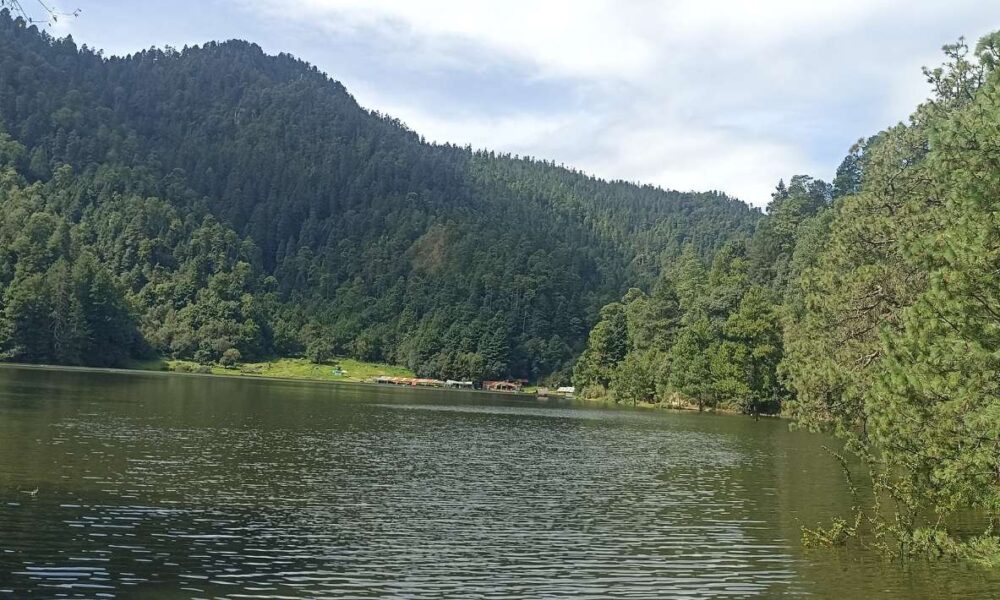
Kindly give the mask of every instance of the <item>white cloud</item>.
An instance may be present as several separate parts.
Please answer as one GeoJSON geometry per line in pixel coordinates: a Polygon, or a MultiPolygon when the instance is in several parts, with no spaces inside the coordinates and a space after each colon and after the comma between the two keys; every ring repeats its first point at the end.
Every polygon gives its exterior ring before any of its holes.
{"type": "Polygon", "coordinates": [[[823,3],[788,0],[678,0],[674,1],[552,0],[461,1],[457,0],[300,0],[293,10],[278,0],[250,0],[241,4],[273,23],[286,24],[351,45],[371,69],[350,69],[350,57],[334,56],[324,63],[322,44],[315,45],[316,56],[303,55],[342,80],[364,105],[398,116],[429,139],[531,155],[563,162],[606,177],[649,182],[676,189],[720,189],[757,204],[765,203],[778,178],[802,172],[830,178],[839,156],[857,139],[902,118],[927,92],[917,65],[937,62],[938,47],[964,33],[972,38],[984,32],[991,18],[1000,26],[1000,7],[986,8],[978,1],[851,0],[823,3]],[[472,92],[485,78],[511,90],[528,82],[543,84],[552,98],[504,96],[502,103],[472,92]]]}
{"type": "Polygon", "coordinates": [[[642,37],[633,35],[631,13],[624,13],[613,1],[577,2],[570,0],[483,2],[466,2],[447,0],[423,0],[419,2],[384,0],[302,0],[292,11],[281,0],[254,0],[259,8],[275,19],[290,18],[308,21],[335,34],[355,32],[379,32],[408,38],[404,42],[409,49],[419,48],[419,54],[409,56],[415,60],[433,59],[447,65],[465,58],[445,51],[458,42],[471,41],[509,59],[531,61],[550,73],[571,74],[613,74],[640,73],[656,59],[655,47],[642,37]],[[409,44],[413,39],[423,43],[409,44]]]}

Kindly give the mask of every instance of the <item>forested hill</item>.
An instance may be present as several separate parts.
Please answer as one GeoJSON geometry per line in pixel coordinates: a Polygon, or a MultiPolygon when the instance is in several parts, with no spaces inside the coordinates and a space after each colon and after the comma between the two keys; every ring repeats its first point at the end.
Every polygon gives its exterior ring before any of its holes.
{"type": "Polygon", "coordinates": [[[156,353],[208,362],[275,355],[344,355],[406,364],[423,374],[455,377],[538,376],[565,368],[582,347],[599,308],[636,282],[650,282],[688,246],[707,258],[728,241],[751,235],[760,213],[719,193],[678,193],[620,182],[605,182],[546,162],[427,143],[396,120],[362,109],[339,83],[291,55],[267,56],[254,44],[238,41],[107,58],[68,39],[55,39],[4,14],[0,18],[0,220],[0,351],[7,360],[115,365],[131,356],[156,353]]]}

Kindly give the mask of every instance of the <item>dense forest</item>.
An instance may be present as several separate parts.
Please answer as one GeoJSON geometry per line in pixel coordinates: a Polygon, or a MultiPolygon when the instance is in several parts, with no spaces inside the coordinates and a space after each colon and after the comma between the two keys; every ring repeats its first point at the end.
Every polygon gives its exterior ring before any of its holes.
{"type": "Polygon", "coordinates": [[[602,306],[636,282],[649,283],[687,247],[703,258],[753,231],[761,213],[721,193],[680,193],[622,182],[606,182],[544,161],[427,143],[395,119],[362,109],[339,83],[289,55],[267,56],[254,44],[238,41],[112,57],[47,34],[4,12],[0,18],[0,259],[0,352],[5,360],[115,366],[135,357],[158,355],[208,363],[304,354],[318,360],[335,355],[403,364],[424,375],[475,379],[508,376],[531,378],[568,372],[602,306]]]}
{"type": "Polygon", "coordinates": [[[963,43],[945,47],[946,63],[924,71],[933,93],[908,120],[858,142],[840,165],[832,185],[801,175],[779,185],[752,237],[728,241],[708,262],[690,248],[651,285],[635,287],[603,309],[573,376],[585,394],[629,402],[685,403],[757,413],[781,411],[808,428],[835,432],[845,443],[845,466],[855,459],[865,468],[875,496],[859,505],[853,520],[837,520],[831,527],[807,532],[809,540],[838,544],[864,533],[868,544],[891,553],[970,556],[1000,564],[1000,351],[1000,64],[1000,33],[984,37],[972,51],[963,43]],[[972,512],[985,524],[955,529],[955,514],[972,512]]]}
{"type": "Polygon", "coordinates": [[[784,328],[789,312],[802,313],[804,300],[799,283],[815,263],[818,248],[825,244],[831,215],[845,193],[855,159],[852,155],[841,168],[837,186],[802,175],[792,177],[789,183],[779,182],[767,209],[767,214],[751,237],[729,241],[708,261],[690,247],[662,270],[647,292],[640,287],[630,288],[621,299],[602,307],[598,324],[590,332],[587,347],[575,366],[573,378],[585,395],[611,398],[619,402],[660,402],[695,405],[700,408],[726,408],[754,414],[779,412],[790,392],[778,373],[784,357],[784,328]]]}

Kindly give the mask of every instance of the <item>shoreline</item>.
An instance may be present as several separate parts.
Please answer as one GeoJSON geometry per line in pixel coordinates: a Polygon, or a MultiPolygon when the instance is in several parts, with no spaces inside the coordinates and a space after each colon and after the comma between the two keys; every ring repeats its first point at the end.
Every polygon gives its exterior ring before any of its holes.
{"type": "MultiPolygon", "coordinates": [[[[581,403],[596,404],[611,407],[618,407],[645,410],[659,410],[685,412],[694,412],[703,414],[726,415],[730,416],[751,417],[755,416],[731,408],[721,407],[713,407],[699,408],[697,404],[677,402],[673,403],[659,403],[641,402],[633,404],[627,403],[617,403],[607,397],[587,398],[578,396],[573,399],[581,403]]],[[[766,413],[760,413],[758,418],[771,418],[786,419],[786,415],[779,413],[774,414],[766,413]]]]}
{"type": "Polygon", "coordinates": [[[4,362],[0,362],[0,369],[26,369],[42,371],[63,371],[135,375],[149,374],[163,376],[180,376],[207,377],[225,379],[238,379],[269,382],[306,383],[373,387],[377,388],[434,391],[476,393],[525,399],[530,398],[549,400],[565,400],[572,401],[581,399],[556,396],[541,396],[528,392],[502,392],[474,389],[459,389],[453,388],[381,384],[371,381],[346,377],[341,379],[328,379],[244,373],[237,370],[233,372],[209,372],[205,373],[137,367],[98,367],[69,365],[4,362]]]}
{"type": "MultiPolygon", "coordinates": [[[[336,378],[301,377],[246,373],[239,370],[214,367],[212,372],[198,372],[138,366],[130,367],[100,367],[48,364],[0,362],[0,369],[26,369],[135,375],[148,374],[167,376],[185,376],[251,380],[269,382],[324,384],[371,387],[378,388],[487,394],[493,396],[542,401],[562,401],[609,408],[622,408],[651,411],[670,411],[716,415],[753,417],[732,409],[716,407],[699,409],[697,405],[677,403],[672,404],[643,402],[634,404],[615,402],[606,397],[588,398],[579,396],[571,397],[555,395],[540,396],[533,392],[501,392],[478,389],[465,389],[384,384],[350,377],[336,378]]],[[[781,414],[760,414],[760,418],[787,418],[781,414]]],[[[167,363],[160,363],[162,368],[167,363]]]]}

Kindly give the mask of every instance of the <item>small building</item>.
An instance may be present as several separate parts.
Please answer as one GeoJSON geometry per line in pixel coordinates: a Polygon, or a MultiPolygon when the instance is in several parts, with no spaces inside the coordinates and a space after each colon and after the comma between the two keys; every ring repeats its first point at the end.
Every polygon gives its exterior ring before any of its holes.
{"type": "Polygon", "coordinates": [[[503,381],[483,381],[483,389],[488,391],[507,392],[520,392],[524,385],[518,380],[507,380],[503,381]]]}
{"type": "Polygon", "coordinates": [[[471,381],[446,380],[444,383],[445,387],[459,389],[473,389],[475,384],[471,381]]]}
{"type": "Polygon", "coordinates": [[[561,395],[569,396],[573,396],[575,393],[575,386],[562,386],[557,389],[557,393],[561,395]]]}

